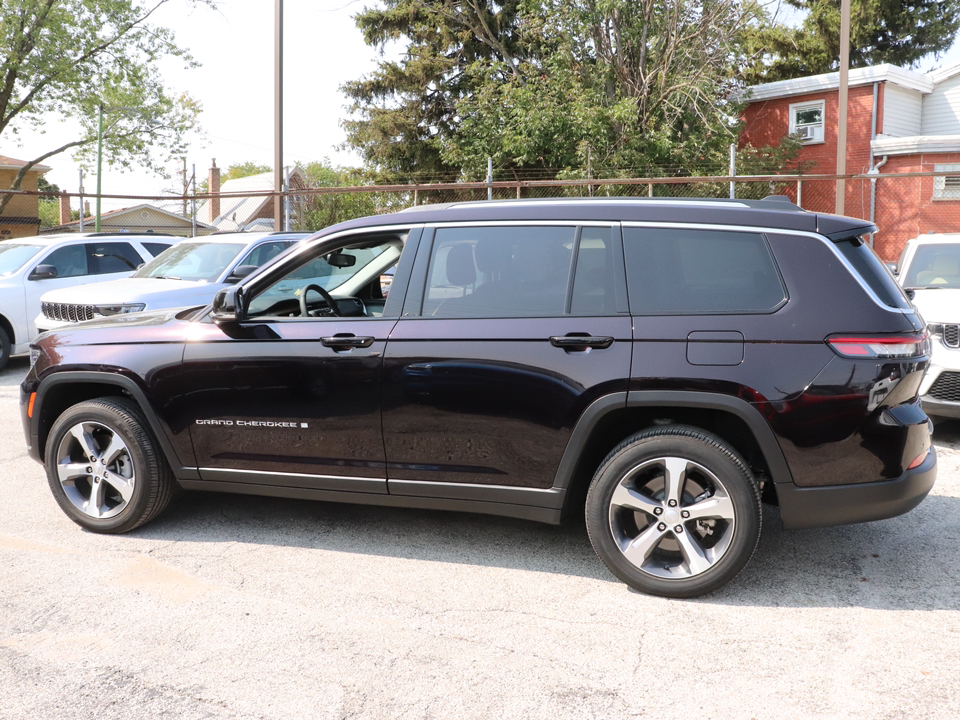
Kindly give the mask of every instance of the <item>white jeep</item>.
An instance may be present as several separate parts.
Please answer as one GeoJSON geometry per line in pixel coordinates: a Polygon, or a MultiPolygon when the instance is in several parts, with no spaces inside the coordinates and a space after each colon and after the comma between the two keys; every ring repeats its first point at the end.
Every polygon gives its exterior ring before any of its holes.
{"type": "Polygon", "coordinates": [[[915,237],[907,243],[896,269],[898,280],[903,288],[912,292],[912,301],[926,322],[932,341],[932,361],[919,389],[924,411],[934,419],[960,418],[960,233],[930,234],[915,237]]]}

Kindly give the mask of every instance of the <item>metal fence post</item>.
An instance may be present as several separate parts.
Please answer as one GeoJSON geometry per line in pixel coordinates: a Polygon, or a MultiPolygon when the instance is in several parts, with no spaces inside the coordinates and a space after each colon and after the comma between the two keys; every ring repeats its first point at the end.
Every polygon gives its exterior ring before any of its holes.
{"type": "MultiPolygon", "coordinates": [[[[729,174],[732,179],[736,174],[736,145],[731,142],[729,149],[729,174]]],[[[729,195],[730,199],[735,199],[736,187],[735,181],[731,179],[729,186],[729,195]]]]}
{"type": "Polygon", "coordinates": [[[84,215],[85,217],[84,200],[83,171],[79,170],[79,206],[80,212],[79,229],[80,233],[84,233],[84,215]]]}

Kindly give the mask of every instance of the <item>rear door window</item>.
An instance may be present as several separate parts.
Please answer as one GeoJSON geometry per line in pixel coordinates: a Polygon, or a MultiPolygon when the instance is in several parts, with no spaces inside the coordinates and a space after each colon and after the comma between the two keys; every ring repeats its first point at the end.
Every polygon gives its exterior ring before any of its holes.
{"type": "Polygon", "coordinates": [[[641,315],[765,313],[775,311],[786,299],[786,290],[766,241],[761,233],[701,229],[625,227],[623,231],[629,297],[632,314],[641,315]]]}
{"type": "Polygon", "coordinates": [[[573,226],[502,226],[496,227],[441,228],[435,232],[422,315],[441,317],[533,317],[564,315],[577,228],[573,226]]]}
{"type": "Polygon", "coordinates": [[[100,274],[131,273],[145,261],[129,243],[123,242],[108,242],[106,243],[91,243],[87,244],[88,260],[88,266],[90,274],[100,274]]]}

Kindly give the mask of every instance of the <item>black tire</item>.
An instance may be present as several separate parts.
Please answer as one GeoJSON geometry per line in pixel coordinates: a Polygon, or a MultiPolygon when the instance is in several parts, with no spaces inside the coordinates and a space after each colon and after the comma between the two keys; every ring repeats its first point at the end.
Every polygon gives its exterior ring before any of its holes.
{"type": "Polygon", "coordinates": [[[743,460],[718,438],[691,426],[665,426],[644,431],[622,441],[602,462],[591,483],[586,500],[586,526],[595,551],[612,573],[630,586],[647,594],[676,598],[695,597],[715,591],[733,579],[749,561],[759,541],[762,515],[759,487],[743,460]]]}
{"type": "Polygon", "coordinates": [[[49,485],[58,504],[71,519],[84,528],[101,533],[124,533],[150,521],[165,509],[179,487],[146,420],[136,403],[128,399],[111,397],[83,402],[69,408],[58,418],[51,429],[46,446],[45,463],[49,485]]]}
{"type": "Polygon", "coordinates": [[[4,369],[8,363],[10,357],[12,346],[12,342],[4,328],[0,325],[0,372],[4,369]]]}

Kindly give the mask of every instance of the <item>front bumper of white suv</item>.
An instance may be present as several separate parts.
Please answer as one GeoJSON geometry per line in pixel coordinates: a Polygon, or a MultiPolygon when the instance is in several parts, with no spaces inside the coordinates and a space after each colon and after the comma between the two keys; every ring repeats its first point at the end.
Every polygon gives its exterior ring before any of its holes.
{"type": "Polygon", "coordinates": [[[931,330],[932,350],[931,363],[921,384],[920,393],[924,411],[931,416],[946,418],[960,418],[960,324],[951,323],[931,324],[927,326],[931,330]]]}

